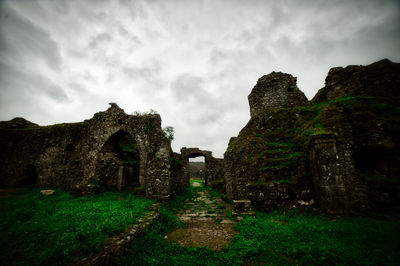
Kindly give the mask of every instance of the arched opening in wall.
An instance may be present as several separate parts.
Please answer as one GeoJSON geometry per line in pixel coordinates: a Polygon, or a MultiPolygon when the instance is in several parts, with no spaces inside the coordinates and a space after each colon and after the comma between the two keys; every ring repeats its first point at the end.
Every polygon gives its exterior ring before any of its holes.
{"type": "Polygon", "coordinates": [[[31,186],[35,185],[38,177],[38,172],[37,174],[36,167],[32,164],[28,164],[26,168],[26,178],[23,185],[26,185],[31,186]]]}
{"type": "Polygon", "coordinates": [[[128,133],[124,131],[118,131],[111,136],[104,144],[100,152],[96,172],[100,185],[110,188],[114,187],[120,190],[129,188],[140,187],[140,154],[139,147],[134,138],[128,133]]]}
{"type": "Polygon", "coordinates": [[[190,181],[190,185],[194,187],[201,187],[205,186],[206,182],[206,172],[205,161],[205,157],[201,155],[200,156],[196,156],[192,155],[193,157],[189,156],[189,165],[190,181]]]}

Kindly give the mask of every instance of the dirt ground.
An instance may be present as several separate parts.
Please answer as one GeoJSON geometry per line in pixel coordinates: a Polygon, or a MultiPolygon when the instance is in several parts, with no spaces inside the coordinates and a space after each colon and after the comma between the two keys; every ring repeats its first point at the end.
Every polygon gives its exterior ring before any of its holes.
{"type": "Polygon", "coordinates": [[[238,221],[227,214],[231,210],[231,206],[219,198],[212,198],[207,190],[199,192],[200,197],[191,202],[186,202],[185,209],[178,214],[180,220],[187,223],[186,228],[179,228],[171,232],[166,236],[169,240],[174,241],[184,246],[190,246],[197,247],[206,246],[214,250],[220,250],[224,249],[226,245],[229,245],[234,236],[238,233],[234,228],[234,224],[238,221]]]}

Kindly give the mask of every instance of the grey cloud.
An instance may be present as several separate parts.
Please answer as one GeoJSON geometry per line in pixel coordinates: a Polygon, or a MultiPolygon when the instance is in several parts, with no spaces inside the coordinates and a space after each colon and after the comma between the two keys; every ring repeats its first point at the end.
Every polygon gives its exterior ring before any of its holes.
{"type": "Polygon", "coordinates": [[[42,83],[45,94],[46,94],[51,98],[56,101],[61,102],[65,101],[69,98],[61,87],[47,80],[43,79],[40,80],[38,80],[39,85],[41,83],[42,83]]]}
{"type": "Polygon", "coordinates": [[[119,0],[119,2],[123,8],[127,8],[129,11],[131,20],[133,21],[138,17],[147,18],[147,13],[143,7],[142,3],[139,1],[123,0],[119,0]]]}
{"type": "Polygon", "coordinates": [[[102,44],[105,43],[109,42],[113,40],[112,36],[107,33],[101,33],[94,36],[90,39],[89,46],[91,48],[97,48],[97,46],[102,44]]]}
{"type": "Polygon", "coordinates": [[[174,95],[178,101],[184,101],[195,98],[198,102],[202,102],[211,99],[203,87],[204,85],[204,81],[202,78],[185,73],[179,76],[172,82],[171,87],[172,91],[174,95]]]}
{"type": "Polygon", "coordinates": [[[76,82],[72,82],[68,84],[68,87],[72,90],[76,92],[84,94],[88,93],[88,92],[87,88],[82,85],[82,84],[76,82]]]}
{"type": "Polygon", "coordinates": [[[127,37],[131,40],[138,45],[142,45],[142,43],[139,38],[139,37],[129,32],[126,28],[121,25],[119,25],[118,28],[118,33],[119,33],[121,37],[127,37]]]}
{"type": "Polygon", "coordinates": [[[8,98],[14,99],[18,99],[18,101],[24,101],[24,99],[31,99],[43,96],[47,97],[57,102],[63,102],[68,100],[68,96],[62,88],[49,79],[37,73],[32,73],[15,69],[15,68],[0,61],[0,84],[3,84],[2,89],[0,92],[2,95],[1,99],[4,100],[8,98]]]}
{"type": "Polygon", "coordinates": [[[58,45],[52,38],[50,34],[40,27],[17,13],[14,9],[4,4],[0,4],[0,35],[2,36],[0,50],[1,57],[5,58],[9,58],[9,60],[24,62],[25,60],[29,61],[29,58],[36,58],[43,59],[50,68],[54,70],[60,70],[60,68],[62,61],[58,45]]]}
{"type": "Polygon", "coordinates": [[[193,126],[198,125],[202,127],[217,122],[223,115],[223,111],[217,109],[218,107],[212,104],[207,103],[203,108],[194,108],[185,112],[188,117],[186,120],[187,121],[189,125],[193,126]]]}
{"type": "Polygon", "coordinates": [[[130,79],[134,80],[139,79],[144,80],[148,82],[153,83],[160,85],[160,79],[161,65],[159,61],[155,60],[151,62],[144,66],[125,66],[121,67],[121,71],[130,79]]]}
{"type": "MultiPolygon", "coordinates": [[[[33,113],[43,121],[48,120],[47,108],[39,112],[33,107],[45,103],[53,106],[80,109],[72,115],[79,121],[83,108],[89,116],[111,99],[130,108],[151,108],[162,111],[163,123],[176,127],[176,139],[173,143],[174,149],[179,150],[181,146],[196,146],[214,151],[216,156],[221,156],[230,137],[236,135],[249,119],[247,96],[259,77],[274,70],[288,72],[298,77],[300,87],[311,87],[306,96],[312,96],[322,84],[329,67],[350,64],[365,64],[386,56],[393,61],[400,61],[400,6],[398,1],[360,0],[309,0],[305,1],[291,0],[279,1],[251,0],[247,1],[235,0],[200,1],[130,0],[30,1],[0,0],[0,112],[3,116],[13,114],[16,106],[28,116],[33,113]],[[56,73],[48,71],[48,67],[63,70],[56,73]]],[[[55,112],[51,121],[63,122],[64,114],[55,112]]]]}

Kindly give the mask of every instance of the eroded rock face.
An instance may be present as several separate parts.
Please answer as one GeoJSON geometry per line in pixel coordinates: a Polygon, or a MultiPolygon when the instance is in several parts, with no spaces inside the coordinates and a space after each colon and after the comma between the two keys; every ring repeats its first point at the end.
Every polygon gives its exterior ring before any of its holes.
{"type": "Polygon", "coordinates": [[[400,70],[400,64],[394,63],[387,59],[384,59],[366,66],[359,66],[353,65],[345,67],[335,67],[330,69],[325,80],[325,87],[319,90],[312,101],[315,102],[327,101],[347,96],[366,95],[377,97],[392,97],[400,94],[400,78],[399,74],[400,70]]]}
{"type": "Polygon", "coordinates": [[[16,127],[16,119],[1,123],[0,134],[0,151],[2,155],[0,163],[0,180],[3,185],[35,184],[41,187],[53,187],[79,191],[85,193],[100,191],[106,189],[121,189],[127,187],[140,187],[148,197],[164,200],[170,198],[173,192],[170,169],[170,163],[171,153],[170,142],[165,136],[161,128],[161,119],[158,114],[140,115],[128,115],[114,103],[104,112],[96,113],[92,119],[83,122],[40,127],[27,121],[19,120],[16,127]]]}
{"type": "Polygon", "coordinates": [[[263,112],[267,109],[276,108],[290,107],[304,105],[308,104],[308,101],[303,92],[300,91],[297,86],[297,79],[289,74],[278,72],[273,72],[260,78],[248,97],[251,117],[263,112]]]}
{"type": "Polygon", "coordinates": [[[264,77],[260,79],[249,98],[252,117],[236,138],[232,138],[224,155],[226,188],[228,197],[235,200],[250,199],[253,205],[268,210],[281,206],[288,208],[314,205],[303,202],[313,202],[319,207],[329,212],[350,212],[365,208],[381,208],[400,204],[400,147],[400,115],[399,111],[400,65],[387,60],[383,60],[367,66],[351,66],[331,69],[326,80],[326,86],[319,91],[310,105],[301,100],[291,102],[287,96],[287,89],[295,80],[288,74],[274,74],[275,79],[264,77]],[[266,96],[272,91],[283,94],[270,102],[266,96]],[[257,88],[259,83],[266,84],[263,91],[257,88]]]}

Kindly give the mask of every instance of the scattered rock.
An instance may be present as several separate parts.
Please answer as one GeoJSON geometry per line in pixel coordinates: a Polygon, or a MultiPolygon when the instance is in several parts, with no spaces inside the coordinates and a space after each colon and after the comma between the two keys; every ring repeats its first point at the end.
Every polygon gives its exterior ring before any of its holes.
{"type": "Polygon", "coordinates": [[[42,190],[40,191],[41,195],[45,196],[49,196],[54,194],[55,192],[55,190],[42,190]]]}

